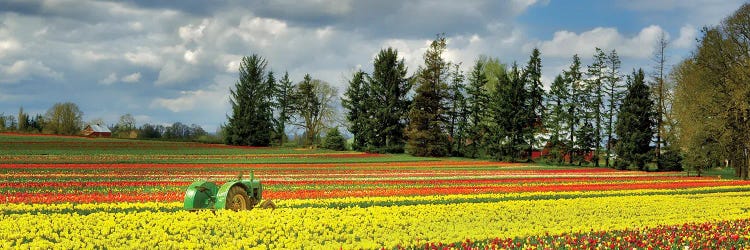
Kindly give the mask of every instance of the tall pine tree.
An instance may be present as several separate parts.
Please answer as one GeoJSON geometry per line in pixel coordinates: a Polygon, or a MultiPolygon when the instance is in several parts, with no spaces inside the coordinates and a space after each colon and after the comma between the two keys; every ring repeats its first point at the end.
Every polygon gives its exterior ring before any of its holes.
{"type": "Polygon", "coordinates": [[[463,155],[471,158],[475,158],[482,154],[480,150],[484,148],[483,141],[487,130],[485,123],[489,98],[487,88],[488,80],[483,70],[483,60],[477,60],[468,78],[469,82],[466,91],[466,112],[467,122],[466,135],[468,142],[465,148],[463,155]]]}
{"type": "Polygon", "coordinates": [[[373,136],[368,139],[370,145],[368,150],[380,152],[398,153],[403,152],[405,141],[403,132],[406,125],[406,119],[409,109],[409,101],[406,95],[412,87],[406,77],[407,69],[403,59],[399,59],[397,50],[391,48],[387,48],[380,51],[374,60],[374,70],[372,75],[369,79],[369,101],[371,112],[373,112],[370,129],[373,131],[373,136]]]}
{"type": "Polygon", "coordinates": [[[446,123],[446,108],[444,104],[447,97],[447,85],[449,73],[449,64],[441,57],[446,48],[446,40],[443,35],[438,35],[424,55],[424,59],[425,65],[419,69],[417,75],[417,88],[409,114],[409,124],[407,128],[407,151],[411,154],[417,156],[444,156],[448,154],[450,145],[447,134],[444,130],[446,123]]]}
{"type": "Polygon", "coordinates": [[[607,126],[605,130],[607,134],[605,166],[610,168],[611,151],[615,141],[613,137],[615,116],[617,113],[619,108],[619,104],[624,95],[623,85],[621,84],[620,67],[621,62],[614,48],[607,57],[607,72],[605,84],[607,104],[607,126]]]}
{"type": "Polygon", "coordinates": [[[527,98],[528,94],[524,86],[525,82],[516,63],[514,63],[509,73],[499,77],[498,84],[492,94],[489,110],[491,114],[490,128],[492,135],[488,145],[488,150],[492,152],[492,158],[500,160],[516,161],[527,154],[520,154],[529,149],[525,136],[525,132],[528,127],[528,105],[527,98]]]}
{"type": "Polygon", "coordinates": [[[460,69],[460,64],[453,64],[454,67],[450,74],[451,80],[450,84],[448,88],[447,110],[448,120],[447,129],[452,143],[450,155],[460,156],[463,149],[465,136],[464,135],[464,130],[466,126],[466,119],[465,110],[466,102],[464,94],[464,77],[463,73],[460,69]]]}
{"type": "Polygon", "coordinates": [[[578,145],[576,138],[578,134],[579,124],[583,120],[583,106],[580,102],[581,96],[586,95],[582,88],[582,82],[581,63],[578,55],[574,55],[572,63],[568,70],[564,72],[567,87],[568,85],[568,102],[566,106],[566,115],[569,132],[568,133],[570,146],[568,154],[569,158],[569,164],[572,164],[582,150],[578,145]]]}
{"type": "Polygon", "coordinates": [[[535,48],[534,49],[528,63],[524,71],[524,78],[528,94],[527,98],[526,98],[528,110],[527,114],[528,116],[526,137],[528,138],[529,144],[528,159],[531,160],[533,150],[534,150],[537,135],[541,134],[543,128],[543,124],[542,122],[545,108],[543,103],[545,94],[541,80],[542,73],[541,69],[542,67],[539,49],[535,48]]]}
{"type": "Polygon", "coordinates": [[[569,104],[570,89],[562,75],[557,75],[550,87],[550,91],[546,95],[546,100],[547,114],[544,119],[545,123],[545,128],[549,134],[548,144],[550,147],[550,158],[559,164],[563,162],[565,154],[569,152],[569,142],[565,136],[569,130],[568,126],[571,126],[567,117],[567,107],[569,104]]]}
{"type": "Polygon", "coordinates": [[[268,86],[266,71],[267,61],[256,54],[249,57],[243,57],[239,69],[239,80],[235,85],[235,89],[230,91],[231,97],[230,102],[232,106],[232,115],[228,117],[228,123],[226,127],[225,143],[235,145],[268,146],[270,142],[272,131],[272,108],[271,101],[272,91],[268,86]]]}
{"type": "Polygon", "coordinates": [[[268,71],[266,79],[266,96],[267,102],[263,102],[263,105],[267,105],[269,107],[262,107],[261,110],[268,111],[266,115],[271,122],[271,138],[269,144],[278,140],[279,136],[284,136],[276,132],[276,125],[278,122],[274,115],[273,111],[278,105],[277,97],[276,94],[278,86],[276,85],[278,84],[273,72],[272,71],[268,71]]]}
{"type": "Polygon", "coordinates": [[[370,99],[368,94],[369,86],[367,81],[365,80],[367,75],[366,73],[360,70],[353,74],[343,98],[342,99],[342,106],[347,110],[346,117],[348,124],[348,129],[353,135],[353,140],[352,149],[358,151],[365,150],[367,144],[367,138],[364,137],[370,129],[368,125],[370,119],[368,111],[370,108],[367,101],[370,99]]]}
{"type": "Polygon", "coordinates": [[[628,77],[628,86],[627,93],[622,103],[618,116],[615,129],[616,134],[619,139],[615,148],[618,157],[617,159],[616,166],[621,169],[627,168],[631,166],[635,166],[640,170],[645,170],[645,165],[651,158],[650,144],[653,138],[655,122],[655,115],[653,110],[654,104],[650,97],[651,92],[645,83],[643,69],[633,72],[632,77],[628,77]]]}
{"type": "Polygon", "coordinates": [[[591,96],[590,100],[588,103],[589,117],[593,123],[593,133],[594,143],[589,146],[595,149],[592,159],[594,166],[599,167],[599,158],[601,146],[602,124],[604,101],[604,83],[606,79],[605,71],[607,66],[607,55],[600,48],[596,48],[593,62],[588,67],[587,75],[588,79],[587,91],[591,96]]]}
{"type": "Polygon", "coordinates": [[[292,110],[294,102],[294,86],[292,82],[289,78],[288,72],[285,73],[276,88],[275,96],[276,102],[276,107],[278,116],[275,120],[275,132],[280,146],[283,146],[283,144],[286,139],[286,124],[289,123],[292,116],[293,110],[292,110]]]}

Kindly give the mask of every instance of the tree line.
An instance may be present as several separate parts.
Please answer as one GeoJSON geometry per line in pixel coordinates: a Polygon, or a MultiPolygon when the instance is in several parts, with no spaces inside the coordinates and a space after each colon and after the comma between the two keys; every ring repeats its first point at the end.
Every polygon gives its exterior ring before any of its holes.
{"type": "Polygon", "coordinates": [[[68,135],[75,135],[80,133],[83,126],[83,120],[82,122],[83,113],[75,103],[70,102],[56,103],[46,111],[44,115],[40,114],[34,115],[25,112],[21,106],[16,116],[0,114],[0,130],[8,131],[68,135]]]}
{"type": "Polygon", "coordinates": [[[680,148],[685,154],[684,163],[686,167],[699,173],[707,168],[729,166],[735,169],[735,174],[743,179],[748,179],[748,168],[750,164],[750,16],[750,4],[746,3],[718,25],[702,28],[702,36],[690,57],[686,58],[674,67],[671,76],[675,86],[672,95],[672,114],[680,148]]]}
{"type": "Polygon", "coordinates": [[[224,143],[233,145],[268,146],[272,144],[282,145],[289,140],[286,133],[288,125],[293,125],[303,130],[302,146],[314,146],[322,143],[320,134],[328,128],[328,141],[322,144],[329,149],[343,150],[345,146],[343,137],[336,127],[329,127],[334,121],[336,112],[333,102],[338,96],[337,90],[328,83],[317,79],[313,79],[308,73],[301,81],[294,85],[286,72],[278,82],[273,72],[267,69],[267,60],[256,54],[242,58],[239,69],[239,78],[234,87],[230,92],[231,115],[227,116],[228,121],[222,128],[224,143]]]}
{"type": "MultiPolygon", "coordinates": [[[[501,63],[499,59],[483,56],[477,59],[470,72],[464,73],[459,64],[444,60],[447,43],[444,35],[438,35],[423,56],[424,62],[413,75],[408,75],[404,61],[393,48],[384,48],[373,58],[373,72],[356,71],[351,75],[341,101],[345,114],[344,126],[353,135],[351,149],[359,151],[393,153],[405,152],[418,156],[459,156],[509,161],[530,161],[535,150],[545,152],[544,159],[549,162],[563,164],[591,164],[599,167],[601,159],[607,167],[646,169],[646,164],[653,158],[657,116],[652,88],[647,84],[644,71],[639,69],[624,78],[620,71],[620,59],[615,50],[607,51],[597,48],[592,63],[584,69],[578,56],[573,56],[570,67],[556,77],[548,92],[543,89],[541,52],[534,48],[525,65],[521,66],[514,62],[511,66],[501,63]]],[[[231,91],[232,112],[224,128],[226,144],[264,146],[284,143],[286,125],[294,125],[304,131],[305,145],[322,144],[321,135],[326,128],[328,134],[340,136],[338,128],[332,125],[336,116],[333,104],[338,92],[326,82],[315,80],[308,74],[298,84],[291,84],[287,74],[277,82],[265,59],[255,54],[243,58],[239,70],[239,79],[231,91]]],[[[679,162],[662,166],[660,170],[679,169],[679,162]]]]}
{"type": "MultiPolygon", "coordinates": [[[[239,69],[239,79],[230,91],[232,111],[218,134],[225,144],[258,146],[281,145],[290,140],[286,133],[292,128],[303,133],[298,138],[303,145],[344,150],[347,145],[338,125],[343,125],[352,136],[350,146],[355,151],[398,153],[404,152],[418,156],[457,156],[508,161],[529,161],[537,159],[556,164],[604,166],[621,169],[648,170],[653,162],[658,170],[678,170],[683,167],[700,173],[710,167],[734,167],[737,176],[747,179],[750,174],[750,13],[750,4],[745,4],[718,25],[704,28],[692,54],[670,69],[666,63],[667,38],[662,34],[656,43],[652,70],[635,69],[624,75],[617,51],[596,48],[589,65],[583,65],[578,55],[573,55],[569,66],[555,77],[548,89],[543,88],[541,52],[537,49],[532,50],[526,62],[506,64],[495,58],[481,55],[464,73],[460,62],[448,62],[444,56],[448,45],[444,35],[437,35],[423,56],[423,63],[411,75],[395,48],[384,48],[374,57],[372,72],[356,71],[347,78],[347,86],[340,100],[337,88],[308,74],[295,84],[286,72],[280,79],[268,68],[266,59],[256,55],[243,57],[239,69]],[[343,120],[338,120],[336,104],[339,100],[344,109],[343,120]],[[541,152],[541,158],[536,158],[535,152],[541,152]]],[[[0,130],[65,134],[78,134],[82,128],[82,111],[73,103],[57,103],[44,114],[30,115],[20,108],[17,115],[0,115],[0,130]]],[[[175,123],[170,126],[145,124],[137,129],[131,115],[124,115],[116,125],[109,126],[113,132],[137,131],[140,138],[195,138],[207,134],[200,126],[175,123]]]]}
{"type": "Polygon", "coordinates": [[[176,122],[171,125],[165,126],[146,123],[139,127],[136,127],[136,122],[134,117],[130,114],[126,114],[121,116],[116,124],[107,124],[102,118],[96,118],[87,122],[83,122],[83,114],[78,105],[72,102],[64,102],[55,104],[47,110],[45,114],[32,115],[24,111],[23,107],[19,108],[17,115],[10,115],[0,114],[0,131],[9,131],[27,133],[36,133],[66,135],[79,135],[86,125],[96,125],[108,128],[111,132],[113,137],[130,138],[155,139],[182,140],[196,140],[208,142],[216,142],[203,128],[195,124],[187,125],[180,122],[176,122]]]}
{"type": "MultiPolygon", "coordinates": [[[[413,76],[407,77],[403,61],[398,59],[397,51],[391,48],[381,50],[374,60],[372,74],[360,71],[354,73],[342,100],[346,113],[348,128],[353,135],[353,150],[382,152],[398,152],[402,150],[416,156],[459,156],[510,161],[530,161],[535,150],[545,152],[544,161],[561,164],[591,164],[598,167],[602,156],[606,167],[646,169],[646,163],[651,160],[657,112],[653,109],[652,90],[646,83],[644,71],[639,69],[624,78],[620,72],[620,60],[615,50],[607,52],[597,48],[592,63],[584,70],[577,55],[573,56],[570,67],[556,77],[548,92],[544,89],[541,80],[542,71],[541,54],[537,48],[533,50],[524,67],[514,63],[509,67],[495,58],[479,57],[467,75],[460,70],[460,63],[447,62],[442,56],[447,46],[445,36],[439,35],[424,54],[424,63],[413,76]]],[[[679,169],[679,163],[666,165],[662,170],[679,169]]]]}

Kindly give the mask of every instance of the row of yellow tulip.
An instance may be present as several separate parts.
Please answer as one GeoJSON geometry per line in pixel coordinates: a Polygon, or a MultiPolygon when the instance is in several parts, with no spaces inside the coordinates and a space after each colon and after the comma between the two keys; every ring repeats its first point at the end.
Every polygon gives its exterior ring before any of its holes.
{"type": "MultiPolygon", "coordinates": [[[[120,246],[131,248],[237,248],[242,247],[310,249],[325,248],[387,248],[417,246],[424,242],[457,242],[469,238],[476,240],[571,232],[585,232],[591,230],[613,230],[638,227],[750,218],[750,191],[697,194],[631,194],[619,196],[532,200],[512,200],[499,202],[409,205],[385,207],[380,206],[335,208],[317,207],[292,208],[288,207],[274,210],[253,210],[245,212],[218,211],[213,212],[160,212],[156,211],[98,212],[87,214],[53,212],[58,205],[43,205],[51,208],[49,213],[39,212],[34,205],[3,205],[3,210],[13,206],[27,206],[33,212],[0,214],[0,248],[116,248],[120,246]]],[[[89,206],[114,206],[147,208],[165,206],[180,206],[175,203],[164,204],[154,203],[137,204],[126,203],[89,206]]],[[[431,199],[442,199],[437,195],[431,199]]]]}
{"type": "MultiPolygon", "coordinates": [[[[594,197],[615,196],[652,195],[715,193],[727,192],[750,191],[750,186],[718,186],[716,187],[706,187],[679,189],[647,189],[625,190],[550,192],[502,193],[438,195],[414,196],[388,196],[332,198],[322,199],[297,199],[275,200],[276,206],[284,208],[293,208],[316,207],[333,208],[404,205],[451,203],[481,203],[512,200],[533,200],[594,197]]],[[[150,202],[128,203],[122,202],[120,203],[63,203],[41,204],[9,203],[0,203],[0,213],[8,214],[17,213],[69,213],[76,212],[82,214],[93,212],[150,211],[154,212],[163,211],[172,211],[181,209],[183,205],[181,202],[150,202]]]]}

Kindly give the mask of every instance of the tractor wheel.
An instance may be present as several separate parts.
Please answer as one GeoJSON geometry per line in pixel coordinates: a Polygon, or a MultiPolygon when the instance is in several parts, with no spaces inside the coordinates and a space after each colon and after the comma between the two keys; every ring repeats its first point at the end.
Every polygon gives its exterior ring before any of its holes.
{"type": "Polygon", "coordinates": [[[226,209],[230,209],[235,211],[239,211],[246,210],[250,209],[251,200],[248,196],[246,190],[240,186],[235,185],[228,190],[226,201],[226,209]]]}

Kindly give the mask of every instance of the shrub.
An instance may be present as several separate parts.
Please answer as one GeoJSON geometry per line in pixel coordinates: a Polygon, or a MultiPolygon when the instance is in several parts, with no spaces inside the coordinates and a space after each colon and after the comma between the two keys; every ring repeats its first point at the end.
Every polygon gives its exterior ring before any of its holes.
{"type": "Polygon", "coordinates": [[[339,128],[333,128],[329,129],[326,134],[325,140],[322,147],[326,149],[329,149],[338,151],[342,151],[346,150],[346,141],[345,139],[338,129],[339,128]]]}

